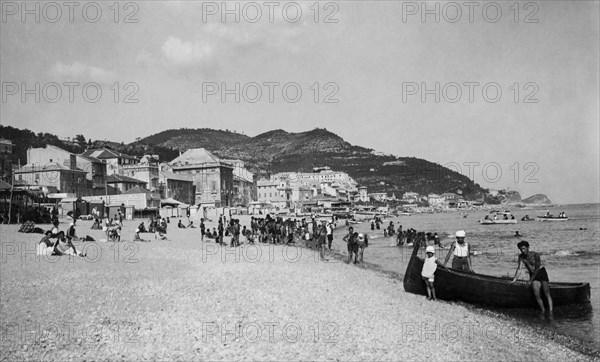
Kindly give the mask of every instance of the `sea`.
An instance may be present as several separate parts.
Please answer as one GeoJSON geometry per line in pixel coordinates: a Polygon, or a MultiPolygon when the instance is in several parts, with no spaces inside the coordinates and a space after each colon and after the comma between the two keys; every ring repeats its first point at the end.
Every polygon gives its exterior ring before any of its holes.
{"type": "MultiPolygon", "coordinates": [[[[370,221],[354,225],[355,231],[364,232],[370,235],[369,245],[365,253],[365,261],[372,267],[403,278],[413,247],[395,245],[395,237],[384,237],[383,228],[393,221],[396,229],[401,224],[404,230],[412,228],[418,231],[437,232],[443,246],[448,246],[455,239],[454,234],[457,230],[466,230],[466,240],[477,253],[472,259],[474,272],[496,276],[514,276],[519,252],[516,246],[521,239],[530,242],[530,249],[541,254],[542,265],[546,267],[550,280],[558,282],[589,282],[591,289],[591,303],[587,306],[558,308],[551,314],[528,309],[504,309],[476,307],[483,311],[487,310],[514,320],[525,323],[551,335],[583,352],[600,356],[600,204],[578,204],[538,208],[513,208],[499,207],[499,211],[510,210],[517,220],[517,224],[482,225],[478,222],[488,214],[490,210],[483,210],[426,214],[415,213],[409,216],[386,218],[381,230],[370,231],[370,221]],[[532,218],[543,215],[548,211],[555,216],[564,211],[569,220],[557,222],[520,221],[526,215],[532,218]],[[517,230],[522,237],[514,237],[517,230]]],[[[447,250],[439,250],[437,257],[443,261],[447,250]]],[[[522,266],[520,278],[528,279],[528,274],[522,266]]]]}

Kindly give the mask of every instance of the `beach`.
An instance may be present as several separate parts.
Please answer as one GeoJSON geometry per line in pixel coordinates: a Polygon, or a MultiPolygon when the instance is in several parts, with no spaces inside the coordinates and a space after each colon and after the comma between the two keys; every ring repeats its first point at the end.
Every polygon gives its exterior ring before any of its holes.
{"type": "MultiPolygon", "coordinates": [[[[592,358],[565,347],[516,322],[473,311],[460,304],[436,301],[404,292],[401,280],[384,273],[346,264],[334,258],[327,262],[320,261],[316,252],[305,248],[265,245],[243,245],[238,248],[221,247],[212,242],[201,242],[199,229],[177,229],[175,220],[170,222],[166,241],[155,240],[153,234],[140,234],[150,242],[131,242],[138,221],[125,221],[121,242],[76,242],[78,249],[87,253],[86,257],[38,257],[33,252],[42,235],[17,233],[17,225],[0,225],[2,247],[0,316],[2,323],[1,360],[380,360],[588,360],[592,358]]],[[[77,232],[79,236],[89,235],[98,240],[105,237],[101,230],[90,230],[91,222],[79,220],[77,232]]],[[[62,220],[61,230],[68,225],[62,220]]]]}

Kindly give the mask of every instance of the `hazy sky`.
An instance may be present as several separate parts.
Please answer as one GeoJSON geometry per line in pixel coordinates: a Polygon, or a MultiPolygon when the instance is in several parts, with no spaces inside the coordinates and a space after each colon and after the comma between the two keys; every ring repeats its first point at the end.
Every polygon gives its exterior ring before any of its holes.
{"type": "Polygon", "coordinates": [[[227,9],[220,8],[222,2],[174,1],[90,2],[59,3],[2,1],[0,75],[2,83],[1,124],[67,136],[82,134],[88,138],[129,142],[170,128],[210,128],[234,130],[253,136],[278,127],[295,133],[319,127],[333,131],[351,143],[400,156],[414,156],[458,169],[486,188],[520,190],[522,197],[544,192],[556,203],[598,202],[600,197],[599,32],[599,5],[598,1],[506,2],[409,2],[391,1],[227,2],[227,9]]]}

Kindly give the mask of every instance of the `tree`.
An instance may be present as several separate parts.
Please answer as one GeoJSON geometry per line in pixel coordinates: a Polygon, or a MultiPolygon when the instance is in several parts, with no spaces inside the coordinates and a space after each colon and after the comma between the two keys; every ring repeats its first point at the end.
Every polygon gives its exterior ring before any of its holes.
{"type": "Polygon", "coordinates": [[[74,140],[79,146],[84,147],[85,147],[87,141],[86,140],[84,136],[80,134],[79,134],[75,136],[74,140]]]}

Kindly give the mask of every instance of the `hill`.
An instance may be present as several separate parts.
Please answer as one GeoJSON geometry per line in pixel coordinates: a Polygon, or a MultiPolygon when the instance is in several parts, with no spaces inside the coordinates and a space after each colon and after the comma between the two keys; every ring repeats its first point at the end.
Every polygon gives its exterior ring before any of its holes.
{"type": "Polygon", "coordinates": [[[61,140],[57,136],[46,133],[35,133],[29,130],[22,130],[12,127],[0,126],[0,136],[12,140],[15,145],[13,159],[14,163],[26,164],[26,150],[30,147],[42,147],[46,144],[51,144],[75,153],[82,153],[86,148],[107,147],[130,155],[158,154],[161,160],[170,161],[189,148],[205,148],[221,158],[239,159],[245,162],[248,168],[256,174],[266,176],[271,173],[286,171],[310,172],[315,167],[328,166],[335,170],[347,172],[351,176],[361,185],[367,186],[370,192],[383,192],[394,193],[398,196],[405,192],[412,191],[420,194],[453,192],[471,200],[483,200],[487,191],[465,176],[442,166],[419,158],[386,155],[368,148],[352,145],[337,135],[325,129],[317,128],[306,132],[292,133],[280,129],[274,130],[252,137],[227,130],[201,129],[170,129],[144,138],[140,138],[129,144],[119,143],[103,140],[86,140],[83,135],[76,135],[73,139],[61,140]]]}
{"type": "Polygon", "coordinates": [[[312,171],[313,167],[328,166],[335,170],[347,172],[361,185],[367,186],[370,192],[394,192],[398,196],[404,192],[413,191],[422,194],[452,192],[461,194],[468,199],[482,199],[487,192],[467,177],[449,169],[422,159],[381,154],[371,149],[352,145],[337,135],[325,129],[317,128],[306,132],[292,133],[280,129],[271,131],[252,137],[228,131],[207,129],[192,129],[169,130],[138,140],[128,147],[139,148],[154,146],[177,149],[183,152],[190,148],[203,147],[220,157],[243,160],[254,173],[272,173],[284,171],[294,171],[307,172],[312,171]]]}
{"type": "Polygon", "coordinates": [[[535,194],[521,201],[524,203],[527,204],[548,205],[552,205],[552,201],[544,194],[535,194]]]}

